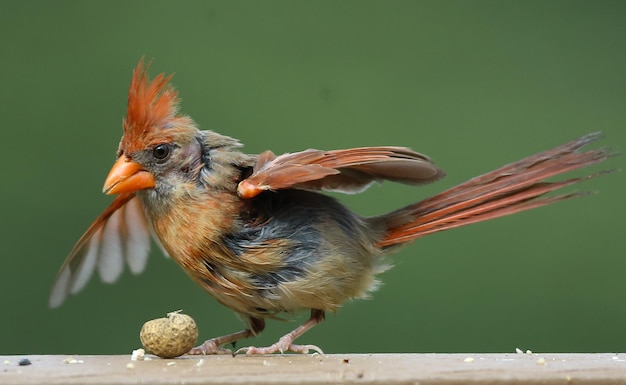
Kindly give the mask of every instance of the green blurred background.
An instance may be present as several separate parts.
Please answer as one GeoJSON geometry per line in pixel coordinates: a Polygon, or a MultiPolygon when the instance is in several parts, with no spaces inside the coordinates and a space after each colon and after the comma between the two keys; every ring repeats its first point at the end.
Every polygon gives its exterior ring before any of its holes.
{"type": "MultiPolygon", "coordinates": [[[[372,145],[406,145],[429,155],[449,173],[445,180],[420,189],[388,184],[342,199],[360,214],[375,215],[421,199],[478,174],[593,131],[602,130],[607,136],[601,143],[622,151],[626,148],[626,1],[195,1],[4,1],[0,6],[0,113],[6,149],[2,164],[0,290],[3,315],[0,319],[0,353],[129,353],[140,345],[138,333],[143,322],[180,308],[197,319],[203,339],[239,330],[241,325],[234,315],[196,287],[173,262],[154,251],[145,274],[134,278],[128,272],[112,287],[94,279],[85,290],[56,310],[47,309],[48,292],[63,259],[88,225],[112,199],[100,192],[118,145],[131,72],[142,54],[154,60],[150,73],[175,72],[174,82],[183,98],[183,110],[203,127],[241,139],[247,152],[287,152],[311,147],[328,149],[372,145]]],[[[395,256],[396,268],[382,275],[385,285],[370,301],[351,302],[301,339],[303,343],[316,343],[327,352],[512,352],[516,347],[544,352],[626,351],[626,240],[624,217],[626,183],[623,172],[596,179],[576,188],[597,190],[601,193],[525,213],[424,238],[395,256]]],[[[297,325],[272,321],[261,337],[242,344],[268,344],[297,325]]],[[[624,156],[610,160],[605,167],[623,168],[624,156]]]]}

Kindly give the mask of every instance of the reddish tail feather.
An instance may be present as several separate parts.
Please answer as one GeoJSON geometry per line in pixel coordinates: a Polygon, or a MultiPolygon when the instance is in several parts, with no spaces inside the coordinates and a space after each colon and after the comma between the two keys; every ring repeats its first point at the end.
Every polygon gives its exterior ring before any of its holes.
{"type": "Polygon", "coordinates": [[[547,183],[547,178],[601,162],[612,155],[607,148],[591,150],[585,152],[579,151],[586,145],[602,137],[600,132],[590,134],[555,148],[526,158],[475,178],[424,200],[376,218],[375,221],[382,221],[387,229],[386,236],[376,245],[383,248],[406,243],[428,234],[516,213],[585,194],[576,192],[553,196],[543,196],[550,192],[611,171],[603,171],[586,176],[547,183]]]}

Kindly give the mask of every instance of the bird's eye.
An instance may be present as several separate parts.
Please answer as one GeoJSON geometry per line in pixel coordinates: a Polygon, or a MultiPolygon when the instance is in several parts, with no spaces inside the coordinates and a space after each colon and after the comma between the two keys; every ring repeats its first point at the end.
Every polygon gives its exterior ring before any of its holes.
{"type": "Polygon", "coordinates": [[[170,153],[170,147],[166,144],[160,144],[156,146],[155,146],[153,150],[153,157],[159,161],[161,161],[166,160],[170,153]]]}

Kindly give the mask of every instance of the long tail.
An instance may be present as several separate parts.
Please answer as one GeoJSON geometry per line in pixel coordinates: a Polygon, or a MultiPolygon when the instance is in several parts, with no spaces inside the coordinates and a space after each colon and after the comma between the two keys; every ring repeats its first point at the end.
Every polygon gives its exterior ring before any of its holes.
{"type": "Polygon", "coordinates": [[[526,158],[470,180],[427,199],[392,212],[372,219],[386,228],[386,236],[376,245],[382,248],[387,248],[409,242],[428,234],[504,216],[527,210],[570,198],[587,194],[576,192],[553,196],[543,196],[550,192],[611,171],[603,171],[582,177],[553,182],[544,181],[548,178],[581,168],[602,162],[612,155],[608,149],[604,148],[581,152],[584,146],[602,137],[601,132],[591,134],[544,152],[526,158]]]}

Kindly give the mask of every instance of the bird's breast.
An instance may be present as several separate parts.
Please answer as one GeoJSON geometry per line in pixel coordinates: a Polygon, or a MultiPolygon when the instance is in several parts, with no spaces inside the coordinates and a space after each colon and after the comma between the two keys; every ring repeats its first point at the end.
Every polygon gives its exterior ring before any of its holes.
{"type": "Polygon", "coordinates": [[[380,269],[370,237],[361,220],[332,199],[302,192],[268,193],[269,200],[242,201],[236,196],[222,195],[201,201],[193,200],[170,205],[170,209],[151,216],[154,231],[168,252],[192,279],[223,304],[240,313],[260,317],[270,317],[279,313],[311,308],[332,311],[351,298],[364,297],[376,284],[374,273],[380,269]]]}

